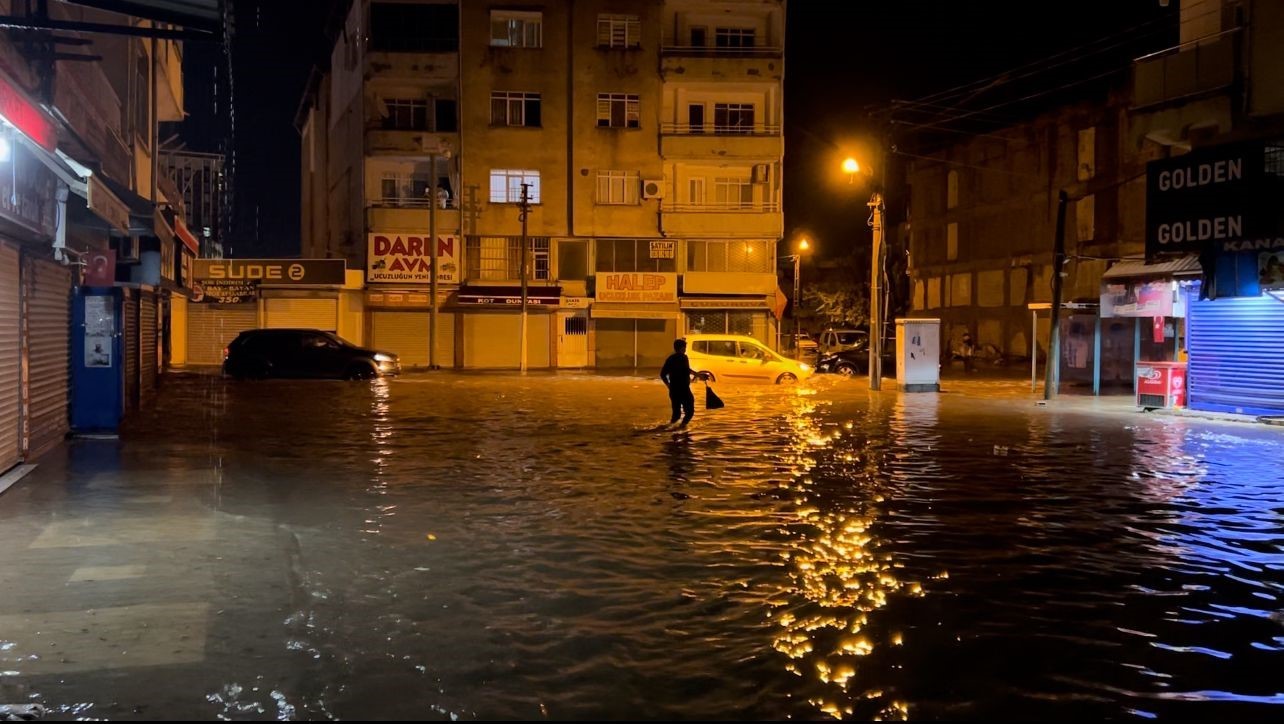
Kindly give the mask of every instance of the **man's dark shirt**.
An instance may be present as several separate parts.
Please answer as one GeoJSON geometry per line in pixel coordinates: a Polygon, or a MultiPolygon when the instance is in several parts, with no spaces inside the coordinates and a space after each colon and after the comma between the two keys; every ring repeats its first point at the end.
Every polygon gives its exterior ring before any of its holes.
{"type": "Polygon", "coordinates": [[[679,392],[684,388],[689,389],[691,382],[691,370],[688,357],[684,352],[676,352],[668,357],[660,373],[660,377],[669,387],[671,392],[679,392]]]}

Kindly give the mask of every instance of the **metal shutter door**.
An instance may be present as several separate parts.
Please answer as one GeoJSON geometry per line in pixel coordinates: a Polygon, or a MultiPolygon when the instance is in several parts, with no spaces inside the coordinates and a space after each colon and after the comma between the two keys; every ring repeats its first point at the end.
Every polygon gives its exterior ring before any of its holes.
{"type": "Polygon", "coordinates": [[[472,368],[506,368],[513,369],[519,366],[517,341],[520,333],[520,322],[517,315],[501,313],[463,314],[464,328],[464,366],[472,368]]]}
{"type": "Polygon", "coordinates": [[[158,333],[157,324],[157,301],[155,293],[145,292],[140,295],[139,306],[140,340],[140,394],[143,399],[150,399],[156,388],[158,367],[157,346],[158,333]]]}
{"type": "Polygon", "coordinates": [[[223,349],[242,332],[257,328],[257,303],[228,305],[188,304],[188,363],[194,365],[221,365],[223,361],[223,349]]]}
{"type": "Polygon", "coordinates": [[[439,366],[445,368],[454,368],[455,360],[455,314],[438,311],[438,319],[436,361],[439,366]]]}
{"type": "Polygon", "coordinates": [[[125,409],[130,410],[136,408],[139,400],[139,327],[138,323],[139,305],[136,291],[126,290],[122,316],[123,316],[122,333],[123,337],[125,382],[125,409]]]}
{"type": "MultiPolygon", "coordinates": [[[[546,314],[528,314],[527,345],[527,369],[548,368],[551,364],[550,348],[551,332],[550,320],[554,319],[556,315],[546,314]]],[[[520,336],[520,321],[518,335],[520,336]]]]}
{"type": "Polygon", "coordinates": [[[337,331],[337,299],[276,298],[265,300],[266,310],[266,328],[301,328],[337,331]]]}
{"type": "Polygon", "coordinates": [[[1189,354],[1188,377],[1190,405],[1193,409],[1251,414],[1284,414],[1284,303],[1270,296],[1254,298],[1227,298],[1191,302],[1189,312],[1189,354]]]}
{"type": "Polygon", "coordinates": [[[70,371],[70,309],[71,275],[69,269],[48,261],[32,260],[30,267],[32,273],[27,308],[29,388],[28,414],[28,457],[37,455],[63,439],[69,428],[68,407],[70,371]]]}
{"type": "Polygon", "coordinates": [[[600,368],[633,368],[635,364],[635,332],[633,319],[598,318],[594,320],[596,366],[600,368]]]}
{"type": "Polygon", "coordinates": [[[5,471],[20,460],[19,406],[20,377],[19,326],[19,255],[17,250],[0,242],[0,472],[5,471]]]}
{"type": "MultiPolygon", "coordinates": [[[[372,346],[377,350],[390,352],[398,355],[403,366],[425,366],[429,363],[428,344],[429,313],[417,311],[374,311],[371,315],[372,337],[372,346]]],[[[439,339],[443,331],[439,327],[438,331],[439,339]]]]}

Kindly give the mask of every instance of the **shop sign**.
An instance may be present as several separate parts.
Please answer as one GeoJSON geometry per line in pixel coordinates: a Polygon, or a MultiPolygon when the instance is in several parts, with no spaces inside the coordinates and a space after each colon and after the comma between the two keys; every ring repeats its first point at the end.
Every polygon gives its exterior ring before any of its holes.
{"type": "Polygon", "coordinates": [[[1103,318],[1122,317],[1164,317],[1173,316],[1174,308],[1174,292],[1172,280],[1130,281],[1121,280],[1117,283],[1103,283],[1100,299],[1100,313],[1103,318]]]}
{"type": "Polygon", "coordinates": [[[592,299],[588,297],[562,297],[560,303],[560,307],[567,309],[585,309],[590,307],[592,299]]]}
{"type": "MultiPolygon", "coordinates": [[[[431,282],[432,252],[427,235],[383,233],[368,234],[367,283],[394,283],[427,284],[431,282]]],[[[458,284],[460,275],[459,248],[459,238],[453,235],[438,235],[436,247],[437,261],[437,281],[441,284],[458,284]]]]}
{"type": "Polygon", "coordinates": [[[20,131],[37,145],[52,153],[57,149],[57,133],[53,121],[4,74],[0,72],[0,118],[20,131]]]}
{"type": "MultiPolygon", "coordinates": [[[[521,306],[521,295],[519,287],[504,286],[506,287],[469,287],[461,288],[457,297],[460,304],[516,306],[521,306]]],[[[529,287],[526,302],[531,306],[557,306],[560,300],[560,287],[529,287]]]]}
{"type": "Polygon", "coordinates": [[[193,271],[196,280],[257,282],[272,285],[343,285],[345,281],[345,262],[341,259],[196,259],[193,271]]]}
{"type": "Polygon", "coordinates": [[[223,304],[236,304],[256,301],[259,296],[259,282],[254,280],[207,280],[192,281],[192,301],[196,303],[223,304]]]}
{"type": "Polygon", "coordinates": [[[41,236],[50,237],[56,233],[55,214],[55,177],[44,164],[40,162],[24,144],[14,143],[11,147],[9,159],[0,170],[0,215],[41,236]]]}
{"type": "Polygon", "coordinates": [[[97,175],[90,175],[87,184],[87,204],[88,208],[118,231],[125,234],[130,234],[130,209],[124,202],[111,192],[102,180],[97,175]]]}
{"type": "Polygon", "coordinates": [[[1279,236],[1223,243],[1215,260],[1215,271],[1213,285],[1205,287],[1204,291],[1210,298],[1223,297],[1255,297],[1267,291],[1284,289],[1284,235],[1279,236]]]}
{"type": "Polygon", "coordinates": [[[656,303],[673,302],[677,300],[677,273],[628,272],[597,273],[595,297],[598,302],[619,302],[656,303]]]}
{"type": "Polygon", "coordinates": [[[1213,249],[1214,245],[1279,233],[1283,217],[1277,200],[1284,178],[1266,171],[1267,148],[1263,142],[1229,144],[1197,150],[1181,156],[1150,162],[1147,167],[1146,224],[1146,257],[1171,252],[1200,252],[1213,249]]]}
{"type": "Polygon", "coordinates": [[[754,299],[682,299],[681,308],[722,309],[768,309],[767,305],[763,299],[758,298],[754,299]]]}

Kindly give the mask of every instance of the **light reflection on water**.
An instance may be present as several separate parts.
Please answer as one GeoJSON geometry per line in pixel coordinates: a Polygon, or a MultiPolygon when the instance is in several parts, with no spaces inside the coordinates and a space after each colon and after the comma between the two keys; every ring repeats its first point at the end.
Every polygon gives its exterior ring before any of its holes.
{"type": "MultiPolygon", "coordinates": [[[[3,521],[40,527],[53,517],[99,519],[117,509],[122,487],[103,486],[94,466],[118,465],[148,487],[174,496],[171,508],[212,516],[219,534],[192,552],[191,572],[139,587],[183,600],[188,588],[232,615],[211,620],[202,664],[150,672],[34,673],[35,638],[5,637],[0,670],[64,715],[129,716],[141,702],[174,716],[482,718],[973,718],[1274,715],[1284,637],[1281,436],[1274,431],[1135,416],[1091,417],[983,395],[872,395],[850,380],[822,379],[798,389],[718,387],[728,409],[699,413],[689,433],[646,432],[668,412],[655,381],[604,377],[441,375],[362,384],[234,383],[199,377],[170,379],[156,414],[129,430],[117,457],[56,466],[36,485],[6,494],[3,521]]],[[[102,600],[69,600],[61,565],[130,565],[149,552],[108,546],[32,564],[46,573],[22,605],[30,611],[102,606],[102,600]]]]}

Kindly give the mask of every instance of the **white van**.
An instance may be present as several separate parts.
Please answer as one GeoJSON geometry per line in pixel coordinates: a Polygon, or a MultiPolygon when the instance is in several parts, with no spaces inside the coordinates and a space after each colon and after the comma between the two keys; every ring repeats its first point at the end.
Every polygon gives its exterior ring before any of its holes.
{"type": "Polygon", "coordinates": [[[809,377],[813,371],[809,365],[782,357],[751,337],[737,335],[691,334],[686,337],[688,357],[692,371],[706,374],[714,381],[719,380],[729,382],[754,381],[772,382],[777,384],[792,383],[809,377]]]}

